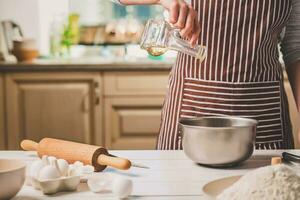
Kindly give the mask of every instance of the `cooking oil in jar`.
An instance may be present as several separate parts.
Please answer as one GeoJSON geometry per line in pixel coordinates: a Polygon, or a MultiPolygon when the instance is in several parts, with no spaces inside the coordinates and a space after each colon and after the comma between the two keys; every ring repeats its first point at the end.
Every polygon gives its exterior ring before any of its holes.
{"type": "Polygon", "coordinates": [[[163,47],[152,46],[152,47],[147,48],[148,53],[153,56],[159,56],[163,54],[168,50],[167,48],[163,47]]]}
{"type": "Polygon", "coordinates": [[[163,54],[168,50],[174,50],[194,57],[202,62],[206,58],[207,54],[207,48],[201,45],[191,46],[189,42],[180,37],[180,31],[176,28],[170,25],[167,21],[163,20],[150,19],[147,23],[144,29],[140,44],[141,48],[147,50],[149,54],[154,57],[157,57],[163,54]]]}

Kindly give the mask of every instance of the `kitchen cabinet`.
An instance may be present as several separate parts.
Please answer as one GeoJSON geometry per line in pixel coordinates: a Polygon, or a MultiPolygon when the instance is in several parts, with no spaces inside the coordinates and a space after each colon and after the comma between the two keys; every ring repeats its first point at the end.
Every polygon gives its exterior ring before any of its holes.
{"type": "Polygon", "coordinates": [[[137,71],[133,72],[112,72],[104,73],[104,95],[105,113],[104,117],[105,129],[105,143],[108,149],[155,149],[161,118],[161,111],[167,87],[168,77],[168,72],[142,72],[137,71]]]}
{"type": "Polygon", "coordinates": [[[5,111],[4,98],[5,94],[4,85],[4,76],[0,74],[0,149],[5,149],[6,147],[6,143],[5,126],[5,111]]]}
{"type": "Polygon", "coordinates": [[[21,140],[26,138],[38,141],[45,137],[51,137],[93,144],[102,145],[110,149],[155,149],[156,140],[159,129],[161,117],[161,112],[168,80],[168,71],[162,71],[154,70],[146,71],[137,70],[133,71],[106,72],[102,73],[98,71],[78,72],[74,71],[68,72],[55,71],[37,72],[10,72],[1,74],[0,85],[0,111],[3,110],[0,115],[0,128],[1,132],[0,149],[19,149],[19,144],[21,140]]]}
{"type": "Polygon", "coordinates": [[[8,149],[19,149],[18,145],[21,140],[25,138],[31,139],[37,141],[44,137],[51,137],[101,145],[103,145],[101,127],[102,129],[101,106],[102,100],[101,89],[102,85],[101,78],[98,73],[11,73],[7,74],[5,79],[6,89],[6,109],[8,149]]]}
{"type": "Polygon", "coordinates": [[[161,114],[161,110],[163,102],[163,97],[153,97],[149,98],[145,97],[123,97],[119,98],[109,98],[105,99],[105,133],[110,133],[105,135],[105,143],[108,148],[113,149],[155,149],[155,147],[157,136],[159,130],[161,114]]]}
{"type": "Polygon", "coordinates": [[[104,74],[104,95],[107,96],[164,96],[166,92],[167,85],[168,79],[168,72],[160,72],[150,71],[146,72],[142,71],[137,71],[133,72],[109,72],[104,74]]]}

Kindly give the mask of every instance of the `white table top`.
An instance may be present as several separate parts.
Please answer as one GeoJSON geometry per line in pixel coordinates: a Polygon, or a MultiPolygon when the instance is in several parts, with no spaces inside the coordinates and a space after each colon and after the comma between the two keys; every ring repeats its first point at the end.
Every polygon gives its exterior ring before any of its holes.
{"type": "MultiPolygon", "coordinates": [[[[162,200],[169,199],[182,199],[186,200],[195,199],[205,199],[202,189],[203,185],[212,180],[228,176],[241,175],[252,169],[262,166],[270,164],[270,157],[280,155],[282,151],[255,151],[254,156],[250,159],[241,165],[233,168],[223,169],[215,169],[202,167],[194,163],[186,157],[182,151],[109,151],[115,155],[128,158],[134,162],[141,163],[150,167],[150,169],[132,168],[127,171],[121,171],[110,168],[106,168],[105,172],[115,173],[125,177],[130,178],[133,182],[133,192],[129,199],[158,199],[162,200]]],[[[75,192],[59,193],[54,195],[48,196],[43,195],[41,191],[36,190],[29,186],[24,186],[14,199],[15,200],[27,199],[31,200],[48,199],[87,199],[91,200],[96,199],[106,199],[104,200],[118,199],[110,193],[102,194],[89,191],[87,185],[82,183],[75,192]]],[[[0,151],[0,158],[21,159],[29,163],[38,158],[34,152],[10,151],[0,151]]],[[[300,154],[300,150],[291,150],[292,153],[300,154]]]]}

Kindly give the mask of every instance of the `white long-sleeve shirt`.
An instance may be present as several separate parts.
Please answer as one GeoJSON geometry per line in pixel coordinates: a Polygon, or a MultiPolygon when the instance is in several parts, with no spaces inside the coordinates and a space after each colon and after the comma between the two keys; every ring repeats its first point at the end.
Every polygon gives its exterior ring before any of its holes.
{"type": "Polygon", "coordinates": [[[294,63],[300,60],[300,0],[292,0],[292,9],[290,17],[286,27],[285,35],[282,42],[282,47],[283,57],[286,64],[287,65],[294,63]]]}

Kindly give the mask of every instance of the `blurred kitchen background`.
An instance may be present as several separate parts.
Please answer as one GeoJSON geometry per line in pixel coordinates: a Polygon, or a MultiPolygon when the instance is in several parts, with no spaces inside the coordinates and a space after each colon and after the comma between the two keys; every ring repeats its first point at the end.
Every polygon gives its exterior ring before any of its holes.
{"type": "MultiPolygon", "coordinates": [[[[19,149],[19,142],[24,138],[38,141],[44,137],[52,137],[106,146],[109,149],[154,149],[161,119],[161,111],[167,89],[169,73],[176,56],[175,52],[169,51],[163,55],[156,57],[151,56],[145,51],[140,49],[139,42],[145,23],[150,18],[163,18],[165,14],[160,6],[122,6],[112,3],[108,0],[0,0],[0,149],[19,149]]],[[[296,125],[297,123],[297,112],[287,77],[285,77],[285,83],[291,106],[291,114],[296,125]]],[[[295,125],[294,133],[298,132],[295,125]]]]}
{"type": "Polygon", "coordinates": [[[156,6],[122,6],[113,3],[108,0],[0,0],[0,129],[0,149],[19,149],[19,142],[25,138],[32,139],[38,141],[44,137],[53,137],[94,144],[102,145],[110,149],[154,149],[161,119],[161,110],[167,89],[168,75],[176,56],[176,52],[168,52],[161,56],[155,57],[148,55],[147,51],[139,49],[139,41],[148,18],[164,18],[162,7],[156,6]]]}
{"type": "MultiPolygon", "coordinates": [[[[24,39],[35,41],[27,41],[27,46],[38,49],[39,56],[43,58],[74,58],[90,56],[118,56],[147,57],[146,52],[140,50],[137,45],[145,23],[150,18],[163,18],[163,9],[158,6],[122,6],[113,3],[108,0],[89,0],[85,1],[81,0],[43,0],[28,0],[24,1],[20,0],[9,0],[11,1],[0,0],[0,18],[4,27],[4,34],[14,34],[5,39],[19,40],[24,39]]],[[[25,60],[21,55],[17,55],[21,61],[25,60]]],[[[12,51],[13,44],[9,44],[10,51],[12,51]]],[[[33,51],[31,57],[35,57],[33,51]]],[[[174,58],[174,53],[170,55],[174,58]]]]}

